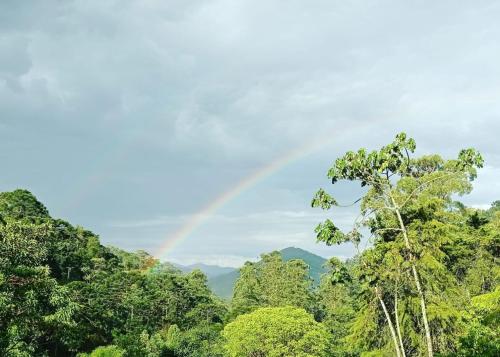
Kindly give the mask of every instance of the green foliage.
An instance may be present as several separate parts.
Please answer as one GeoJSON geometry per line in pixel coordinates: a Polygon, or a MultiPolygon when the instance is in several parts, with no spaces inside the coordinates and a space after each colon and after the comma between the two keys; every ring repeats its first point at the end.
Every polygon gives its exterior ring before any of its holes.
{"type": "Polygon", "coordinates": [[[73,343],[73,348],[78,349],[90,345],[114,342],[128,351],[129,355],[139,355],[143,347],[140,342],[140,336],[145,330],[149,335],[172,324],[176,324],[183,328],[191,328],[202,322],[215,323],[221,322],[225,312],[225,306],[212,296],[201,273],[197,272],[187,275],[166,271],[151,273],[145,273],[141,271],[119,271],[112,273],[105,273],[88,282],[74,285],[74,299],[79,303],[87,307],[77,319],[81,322],[74,331],[69,331],[74,338],[73,343]],[[87,340],[82,338],[80,331],[86,331],[87,340]]]}
{"type": "Polygon", "coordinates": [[[20,189],[10,192],[4,192],[0,193],[0,215],[4,220],[9,219],[17,220],[26,219],[46,218],[49,217],[49,213],[45,206],[34,197],[29,191],[20,189]]]}
{"type": "Polygon", "coordinates": [[[350,330],[353,326],[357,311],[360,307],[356,297],[360,289],[353,280],[352,273],[352,263],[344,263],[336,258],[332,258],[327,262],[328,271],[323,277],[317,293],[321,320],[330,333],[332,356],[350,356],[357,349],[353,346],[348,346],[346,339],[350,330]]]}
{"type": "Polygon", "coordinates": [[[334,206],[338,205],[337,201],[324,190],[323,189],[319,189],[315,195],[311,203],[312,207],[320,207],[325,210],[329,209],[333,206],[334,206]]]}
{"type": "Polygon", "coordinates": [[[222,341],[220,333],[222,329],[222,324],[213,324],[203,323],[195,327],[185,331],[181,331],[176,325],[172,325],[168,331],[167,346],[178,357],[213,357],[224,356],[223,351],[222,341]]]}
{"type": "MultiPolygon", "coordinates": [[[[309,275],[313,282],[313,286],[316,287],[320,284],[321,276],[326,271],[323,265],[325,263],[326,259],[299,248],[293,247],[289,247],[279,251],[284,261],[288,261],[296,259],[304,261],[309,267],[309,275]]],[[[233,294],[233,290],[240,275],[239,269],[234,271],[214,277],[208,277],[208,284],[214,293],[223,298],[230,300],[233,294]]]]}
{"type": "Polygon", "coordinates": [[[294,306],[301,307],[310,311],[312,310],[312,281],[309,276],[308,267],[303,261],[299,260],[284,261],[279,252],[261,255],[261,261],[257,263],[251,263],[247,262],[240,270],[240,277],[236,284],[232,303],[233,315],[236,315],[250,311],[258,307],[294,306]]]}
{"type": "MultiPolygon", "coordinates": [[[[348,152],[334,162],[327,175],[334,184],[340,180],[355,181],[368,188],[364,196],[354,202],[360,202],[360,214],[351,231],[345,234],[329,219],[316,228],[317,239],[330,245],[351,242],[358,247],[363,229],[370,231],[371,247],[359,254],[359,262],[353,273],[361,288],[360,294],[362,298],[358,315],[352,321],[351,334],[345,338],[361,350],[402,352],[432,355],[432,349],[442,354],[456,351],[462,327],[460,309],[469,302],[455,273],[459,273],[471,282],[482,274],[473,271],[473,266],[495,268],[491,247],[477,251],[481,256],[468,266],[461,256],[469,258],[475,254],[467,249],[456,252],[457,243],[468,239],[469,229],[478,230],[488,226],[488,216],[480,212],[473,213],[464,221],[462,217],[467,210],[462,206],[456,211],[452,196],[469,193],[472,187],[471,182],[477,175],[476,169],[483,166],[483,159],[475,149],[463,149],[455,160],[445,160],[436,154],[417,158],[410,157],[416,148],[415,141],[402,133],[397,135],[394,141],[378,150],[369,152],[364,149],[348,152]],[[362,326],[372,326],[369,335],[364,333],[362,326]],[[459,259],[464,266],[461,271],[457,270],[456,263],[459,259]],[[373,310],[379,304],[380,311],[373,310]]],[[[328,209],[338,205],[334,197],[320,189],[313,199],[312,206],[328,209]]],[[[331,281],[339,290],[345,278],[337,263],[332,270],[331,281]]],[[[498,284],[496,278],[482,277],[481,290],[498,284]]]]}
{"type": "Polygon", "coordinates": [[[38,225],[23,222],[9,221],[6,225],[0,226],[0,355],[20,356],[40,353],[40,345],[42,341],[46,343],[54,338],[54,331],[74,325],[73,314],[78,308],[77,304],[70,300],[67,288],[58,284],[56,280],[50,276],[50,271],[46,265],[47,251],[45,244],[49,238],[53,228],[47,224],[38,225]]]}
{"type": "MultiPolygon", "coordinates": [[[[0,355],[17,356],[71,356],[78,352],[91,351],[99,346],[115,345],[96,349],[91,355],[157,356],[170,354],[166,340],[160,333],[174,323],[188,333],[197,331],[199,325],[218,326],[227,312],[224,304],[214,297],[207,286],[205,276],[199,271],[186,275],[159,263],[146,252],[130,253],[103,247],[93,233],[60,220],[52,219],[43,205],[27,191],[18,190],[11,193],[0,194],[0,207],[3,218],[0,228],[0,355]]],[[[201,355],[202,345],[197,351],[195,344],[191,343],[194,356],[201,355]]],[[[219,326],[211,336],[218,335],[219,326]]]]}
{"type": "Polygon", "coordinates": [[[318,225],[315,230],[317,234],[317,241],[321,241],[326,243],[328,245],[341,244],[349,241],[349,235],[343,233],[331,220],[328,219],[318,225]]]}
{"type": "Polygon", "coordinates": [[[293,247],[289,247],[279,251],[284,261],[296,260],[300,260],[304,262],[308,267],[309,273],[310,278],[313,280],[313,284],[315,287],[319,285],[321,280],[322,275],[327,271],[324,265],[326,263],[326,259],[317,255],[311,253],[302,249],[293,247]]]}
{"type": "Polygon", "coordinates": [[[327,262],[327,266],[329,269],[328,275],[324,277],[326,278],[331,285],[341,284],[351,282],[352,279],[349,273],[348,269],[345,264],[341,262],[338,258],[332,258],[327,262]]]}
{"type": "Polygon", "coordinates": [[[109,346],[101,346],[97,348],[89,354],[80,354],[79,357],[122,357],[125,355],[125,351],[116,346],[111,345],[109,346]]]}
{"type": "Polygon", "coordinates": [[[305,310],[291,307],[281,307],[277,308],[260,308],[251,313],[239,316],[236,320],[225,326],[222,336],[226,339],[225,346],[228,356],[235,357],[264,356],[269,357],[319,357],[327,355],[328,345],[328,333],[323,325],[315,321],[305,310]]]}
{"type": "MultiPolygon", "coordinates": [[[[198,269],[186,275],[168,263],[162,263],[144,251],[130,252],[102,246],[98,236],[85,229],[51,217],[43,204],[26,190],[0,193],[0,356],[30,356],[219,357],[226,356],[392,356],[404,350],[406,357],[427,355],[423,315],[427,317],[434,351],[441,356],[498,356],[500,352],[499,324],[500,318],[500,201],[495,201],[489,210],[472,209],[453,199],[472,190],[471,182],[483,164],[481,156],[471,148],[461,151],[455,160],[446,160],[437,155],[412,158],[416,142],[400,133],[391,144],[370,153],[363,149],[351,152],[336,160],[328,175],[332,181],[353,180],[368,188],[360,200],[360,216],[350,231],[342,232],[331,219],[319,225],[316,231],[318,240],[333,245],[349,242],[360,248],[361,232],[370,234],[368,248],[346,263],[334,258],[326,260],[295,248],[262,255],[261,262],[245,264],[240,271],[229,313],[226,303],[214,296],[208,287],[206,276],[198,269]],[[422,314],[422,300],[426,305],[426,314],[422,314]],[[318,287],[319,275],[326,271],[318,287]],[[421,286],[416,286],[415,273],[421,286]]],[[[311,205],[325,209],[336,209],[340,206],[330,194],[320,189],[311,205]]]]}

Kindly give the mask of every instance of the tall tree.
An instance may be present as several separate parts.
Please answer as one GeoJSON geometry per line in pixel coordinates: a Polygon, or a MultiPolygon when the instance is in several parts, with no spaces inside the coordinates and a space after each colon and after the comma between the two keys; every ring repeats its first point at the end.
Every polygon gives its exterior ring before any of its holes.
{"type": "MultiPolygon", "coordinates": [[[[420,303],[420,315],[425,336],[427,355],[433,357],[434,351],[425,288],[419,268],[436,260],[431,249],[432,241],[427,240],[423,233],[436,218],[446,205],[451,203],[452,194],[463,194],[469,192],[471,188],[470,182],[476,177],[476,168],[482,167],[483,160],[480,154],[473,149],[462,150],[456,160],[444,160],[436,155],[414,159],[410,156],[415,151],[416,145],[414,140],[400,132],[392,143],[371,152],[361,149],[356,152],[351,151],[336,160],[327,175],[334,184],[341,180],[355,181],[368,188],[367,192],[361,199],[361,212],[351,231],[344,234],[331,220],[327,220],[316,228],[318,240],[331,244],[338,244],[350,241],[358,245],[361,237],[360,230],[363,226],[368,227],[375,238],[375,248],[379,242],[394,242],[395,253],[405,259],[411,275],[413,286],[420,303]]],[[[396,352],[399,356],[404,349],[396,335],[393,322],[384,302],[381,285],[377,280],[382,273],[374,271],[373,290],[378,297],[391,331],[396,352]]],[[[313,198],[312,205],[326,209],[339,205],[336,200],[324,190],[320,189],[313,198]]]]}

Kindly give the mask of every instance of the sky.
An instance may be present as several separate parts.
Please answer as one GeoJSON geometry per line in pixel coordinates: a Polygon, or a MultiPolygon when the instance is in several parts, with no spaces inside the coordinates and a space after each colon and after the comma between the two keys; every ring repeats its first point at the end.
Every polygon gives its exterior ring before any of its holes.
{"type": "Polygon", "coordinates": [[[355,207],[325,212],[310,208],[311,197],[320,186],[330,190],[342,203],[350,203],[362,193],[357,186],[343,183],[332,188],[325,174],[331,162],[345,151],[365,147],[372,150],[390,142],[396,133],[404,131],[417,140],[417,154],[439,153],[452,159],[462,147],[474,147],[481,151],[487,164],[476,179],[474,192],[460,200],[475,207],[486,207],[500,196],[500,3],[495,1],[295,1],[254,0],[34,1],[2,0],[0,10],[0,191],[27,188],[47,206],[51,214],[96,232],[103,243],[129,250],[143,249],[165,260],[188,264],[198,262],[235,267],[262,253],[290,246],[302,247],[322,256],[350,257],[354,250],[349,245],[330,247],[315,242],[314,227],[327,217],[348,228],[355,214],[355,207]]]}

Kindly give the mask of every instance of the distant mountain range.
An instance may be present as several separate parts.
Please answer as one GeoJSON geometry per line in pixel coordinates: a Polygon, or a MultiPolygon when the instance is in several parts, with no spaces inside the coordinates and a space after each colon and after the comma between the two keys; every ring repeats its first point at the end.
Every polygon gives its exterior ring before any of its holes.
{"type": "MultiPolygon", "coordinates": [[[[199,269],[207,275],[209,286],[214,293],[224,299],[228,299],[232,297],[233,289],[236,282],[239,277],[239,269],[235,268],[222,267],[214,265],[196,264],[185,266],[174,264],[177,268],[184,272],[188,272],[199,269]]],[[[327,260],[324,258],[302,249],[293,247],[289,247],[279,251],[285,261],[288,261],[294,259],[302,259],[305,263],[309,265],[310,270],[309,273],[315,284],[319,284],[321,275],[327,271],[323,266],[327,260]]]]}
{"type": "Polygon", "coordinates": [[[208,279],[214,278],[218,276],[227,274],[232,272],[237,271],[237,268],[227,267],[223,267],[215,265],[209,265],[201,263],[197,263],[191,265],[185,266],[177,264],[172,264],[177,268],[183,272],[188,273],[194,270],[198,269],[202,271],[206,275],[208,279]]]}
{"type": "Polygon", "coordinates": [[[225,299],[229,299],[232,297],[233,291],[234,286],[240,275],[239,269],[234,269],[234,271],[212,278],[208,279],[208,285],[213,292],[220,297],[225,299]]]}

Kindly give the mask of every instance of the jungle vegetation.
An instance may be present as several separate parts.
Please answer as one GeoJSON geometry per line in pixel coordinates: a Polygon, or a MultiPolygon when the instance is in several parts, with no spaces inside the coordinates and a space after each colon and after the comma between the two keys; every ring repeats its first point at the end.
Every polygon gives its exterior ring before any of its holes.
{"type": "Polygon", "coordinates": [[[321,189],[313,196],[312,206],[331,211],[331,218],[315,227],[318,241],[330,245],[353,244],[358,253],[344,262],[334,257],[328,260],[319,282],[312,280],[308,265],[300,259],[285,260],[278,252],[263,254],[259,262],[248,262],[241,269],[230,301],[219,298],[208,288],[206,276],[199,270],[183,273],[171,264],[159,261],[145,251],[131,252],[101,245],[98,235],[50,215],[48,209],[25,189],[0,193],[0,356],[127,356],[230,357],[423,356],[500,356],[500,265],[500,201],[495,201],[488,210],[466,207],[459,198],[471,191],[473,182],[483,165],[483,157],[473,149],[462,150],[454,160],[436,155],[414,157],[415,141],[401,133],[389,144],[376,151],[359,150],[349,152],[335,160],[327,175],[334,185],[331,190],[321,189]],[[347,203],[339,203],[335,198],[335,184],[342,180],[358,182],[365,192],[347,203]],[[359,215],[349,230],[343,231],[335,223],[335,213],[347,204],[359,206],[359,215]]]}

